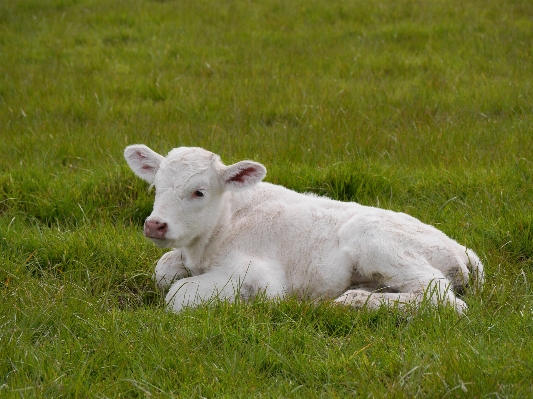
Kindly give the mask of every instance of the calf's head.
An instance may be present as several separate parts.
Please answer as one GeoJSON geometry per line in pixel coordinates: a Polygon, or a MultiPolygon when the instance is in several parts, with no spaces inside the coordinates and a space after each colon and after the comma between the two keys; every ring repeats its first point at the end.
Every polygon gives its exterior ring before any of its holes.
{"type": "Polygon", "coordinates": [[[127,147],[124,152],[125,159],[135,174],[155,187],[156,192],[153,211],[145,221],[144,234],[158,246],[172,248],[188,246],[211,232],[215,227],[225,200],[224,193],[229,190],[233,191],[246,189],[261,181],[266,174],[266,168],[261,164],[250,161],[242,161],[228,167],[222,163],[219,156],[201,148],[183,147],[173,149],[165,158],[144,145],[132,145],[127,147]]]}

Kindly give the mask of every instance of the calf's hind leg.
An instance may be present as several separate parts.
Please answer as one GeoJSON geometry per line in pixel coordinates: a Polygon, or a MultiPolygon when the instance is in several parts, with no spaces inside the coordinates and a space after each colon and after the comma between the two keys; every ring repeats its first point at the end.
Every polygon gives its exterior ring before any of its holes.
{"type": "Polygon", "coordinates": [[[417,302],[416,294],[412,293],[382,293],[369,291],[362,289],[352,289],[347,291],[337,298],[334,302],[345,305],[349,305],[358,308],[368,307],[370,309],[376,309],[383,305],[388,306],[392,306],[396,305],[400,307],[405,306],[403,305],[417,302]]]}
{"type": "MultiPolygon", "coordinates": [[[[396,221],[359,216],[353,218],[343,226],[339,232],[339,241],[342,249],[352,261],[353,268],[352,287],[335,301],[357,307],[366,306],[370,308],[376,308],[382,305],[391,306],[398,305],[419,304],[425,299],[435,304],[441,303],[451,305],[461,314],[466,308],[466,304],[451,291],[451,281],[429,261],[449,252],[448,244],[439,233],[429,239],[424,236],[434,231],[421,224],[414,223],[401,225],[396,221]]],[[[452,257],[451,262],[456,262],[452,257]]]]}
{"type": "Polygon", "coordinates": [[[387,306],[392,307],[397,306],[401,308],[408,306],[421,304],[425,298],[434,304],[442,303],[452,305],[458,313],[462,314],[467,308],[465,302],[455,296],[449,289],[449,282],[440,279],[433,281],[424,287],[419,287],[417,291],[409,292],[390,293],[388,292],[370,291],[363,289],[350,289],[337,298],[335,302],[340,304],[352,306],[358,308],[366,307],[370,309],[376,309],[382,306],[387,306]]]}

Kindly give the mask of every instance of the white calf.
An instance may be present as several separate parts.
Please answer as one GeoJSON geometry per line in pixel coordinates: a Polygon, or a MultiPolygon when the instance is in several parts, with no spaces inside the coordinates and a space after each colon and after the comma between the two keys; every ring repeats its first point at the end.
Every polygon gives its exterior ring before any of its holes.
{"type": "Polygon", "coordinates": [[[136,175],[155,186],[156,192],[153,211],[144,224],[144,234],[160,247],[174,248],[159,260],[154,277],[160,289],[170,288],[166,297],[167,306],[175,311],[214,298],[233,300],[237,294],[247,299],[262,291],[269,297],[279,297],[289,294],[312,298],[336,298],[336,302],[357,307],[368,306],[417,304],[425,297],[436,303],[440,301],[450,304],[460,313],[466,309],[465,303],[454,295],[469,284],[483,282],[483,266],[474,252],[459,244],[440,231],[406,214],[300,193],[261,181],[266,175],[266,167],[256,162],[244,161],[228,166],[221,163],[219,156],[200,148],[175,148],[165,158],[143,145],[132,145],[125,148],[125,158],[136,175]]]}

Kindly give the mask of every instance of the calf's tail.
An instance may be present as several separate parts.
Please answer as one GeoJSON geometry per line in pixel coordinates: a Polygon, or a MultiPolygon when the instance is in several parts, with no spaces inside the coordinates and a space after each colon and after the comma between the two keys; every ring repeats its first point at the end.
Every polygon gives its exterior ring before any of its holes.
{"type": "Polygon", "coordinates": [[[468,260],[467,266],[469,270],[470,274],[470,286],[477,290],[481,290],[484,282],[484,267],[478,256],[472,250],[467,248],[466,253],[468,260]]]}

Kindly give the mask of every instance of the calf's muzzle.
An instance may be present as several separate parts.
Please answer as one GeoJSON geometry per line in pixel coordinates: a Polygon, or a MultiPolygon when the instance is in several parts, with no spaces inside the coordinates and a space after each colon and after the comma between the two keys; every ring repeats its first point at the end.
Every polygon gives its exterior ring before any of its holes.
{"type": "Polygon", "coordinates": [[[149,219],[145,221],[144,228],[144,235],[149,238],[164,239],[166,234],[168,230],[168,224],[155,220],[151,220],[149,219]]]}

